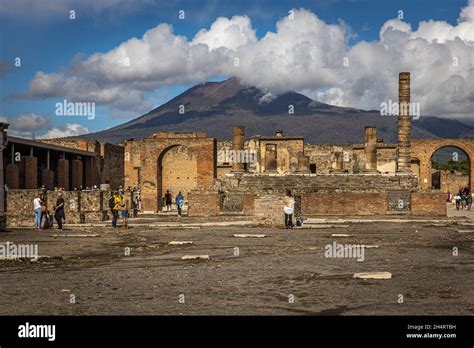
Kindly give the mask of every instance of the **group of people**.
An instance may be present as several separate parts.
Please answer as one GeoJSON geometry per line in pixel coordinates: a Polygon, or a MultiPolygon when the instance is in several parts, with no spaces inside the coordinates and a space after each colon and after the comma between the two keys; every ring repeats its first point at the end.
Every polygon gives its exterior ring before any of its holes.
{"type": "Polygon", "coordinates": [[[453,202],[455,205],[457,210],[463,210],[465,209],[470,210],[472,206],[472,199],[473,201],[472,195],[469,188],[467,187],[462,187],[464,188],[460,188],[457,194],[453,196],[449,191],[448,194],[448,199],[447,197],[448,202],[453,202]]]}
{"type": "MultiPolygon", "coordinates": [[[[178,194],[175,198],[175,201],[178,213],[178,217],[182,217],[182,209],[184,205],[184,198],[180,190],[178,194]]],[[[164,199],[165,204],[168,212],[172,210],[172,195],[168,189],[165,194],[164,199]]]]}
{"type": "Polygon", "coordinates": [[[128,198],[123,192],[115,191],[109,201],[109,206],[111,210],[112,214],[112,227],[116,228],[119,217],[119,211],[123,221],[122,227],[128,229],[128,223],[130,203],[128,198]]]}
{"type": "MultiPolygon", "coordinates": [[[[45,196],[45,191],[43,191],[37,195],[33,201],[33,204],[35,216],[35,229],[49,229],[53,227],[53,221],[47,206],[45,196]]],[[[66,218],[64,208],[65,202],[61,191],[60,193],[59,191],[56,203],[53,207],[54,213],[54,218],[56,221],[59,229],[63,229],[63,219],[65,222],[66,218]]]]}

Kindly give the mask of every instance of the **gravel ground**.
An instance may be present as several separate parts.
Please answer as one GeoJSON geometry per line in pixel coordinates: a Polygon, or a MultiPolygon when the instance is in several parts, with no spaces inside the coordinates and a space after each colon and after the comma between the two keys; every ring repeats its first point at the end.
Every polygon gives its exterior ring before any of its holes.
{"type": "Polygon", "coordinates": [[[143,225],[125,230],[107,227],[69,228],[63,234],[98,234],[98,237],[51,237],[59,231],[14,230],[0,234],[0,243],[37,244],[42,257],[36,262],[0,259],[0,315],[142,315],[213,315],[302,315],[471,315],[474,311],[474,247],[474,225],[414,223],[380,223],[352,223],[336,227],[322,226],[292,230],[250,227],[216,227],[165,229],[143,225]],[[378,245],[378,248],[365,249],[364,262],[359,262],[354,258],[325,258],[325,246],[334,242],[342,244],[378,245]],[[394,276],[388,280],[362,280],[353,278],[354,272],[389,271],[394,276]],[[210,260],[180,260],[183,255],[209,254],[210,260]],[[266,238],[234,238],[234,233],[265,234],[266,238]],[[168,245],[173,240],[192,240],[193,245],[168,245]],[[350,234],[350,237],[330,237],[333,233],[350,234]],[[453,256],[453,247],[459,248],[459,256],[453,256]],[[125,256],[126,248],[130,248],[130,256],[125,256]],[[75,296],[75,303],[70,303],[71,295],[75,296]]]}

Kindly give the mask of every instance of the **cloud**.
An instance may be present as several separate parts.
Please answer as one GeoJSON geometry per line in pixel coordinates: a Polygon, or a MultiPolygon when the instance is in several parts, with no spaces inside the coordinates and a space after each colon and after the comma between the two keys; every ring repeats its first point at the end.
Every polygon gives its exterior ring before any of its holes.
{"type": "Polygon", "coordinates": [[[55,128],[53,128],[47,132],[43,135],[39,137],[44,139],[61,138],[66,137],[77,136],[89,133],[89,132],[88,128],[82,126],[82,125],[75,123],[68,123],[55,128]]]}
{"type": "Polygon", "coordinates": [[[335,24],[328,24],[313,13],[304,9],[295,9],[293,17],[285,16],[276,25],[276,30],[258,39],[248,16],[220,17],[208,28],[199,30],[191,40],[173,33],[172,25],[161,24],[147,31],[142,38],[132,38],[105,53],[96,53],[86,58],[76,57],[67,69],[50,73],[39,71],[30,82],[29,92],[15,95],[21,98],[38,98],[65,97],[69,100],[94,102],[118,110],[138,112],[148,111],[152,106],[148,96],[158,88],[203,82],[215,76],[237,76],[243,84],[254,86],[274,95],[292,90],[302,91],[309,96],[330,104],[368,109],[378,109],[381,102],[390,99],[397,100],[397,80],[399,71],[410,71],[412,75],[412,101],[421,103],[421,113],[442,116],[471,116],[474,108],[474,0],[461,10],[457,24],[453,25],[443,21],[421,21],[415,29],[408,23],[397,19],[387,20],[380,29],[378,40],[371,42],[359,41],[350,46],[349,41],[354,41],[355,35],[342,20],[335,24]]]}
{"type": "Polygon", "coordinates": [[[38,18],[55,18],[59,20],[68,16],[70,10],[75,10],[78,14],[86,16],[94,16],[106,12],[111,12],[115,15],[125,14],[137,10],[141,9],[145,6],[149,6],[155,3],[151,0],[79,0],[81,1],[73,0],[43,0],[39,1],[35,0],[24,0],[18,1],[4,0],[0,0],[0,14],[20,18],[22,17],[29,18],[33,17],[38,18]]]}
{"type": "Polygon", "coordinates": [[[30,114],[26,114],[13,117],[9,118],[10,127],[9,128],[17,131],[24,132],[29,132],[37,130],[45,130],[50,128],[52,123],[50,116],[43,116],[32,113],[30,114]]]}
{"type": "Polygon", "coordinates": [[[0,116],[0,122],[9,123],[8,133],[12,135],[27,137],[31,137],[33,133],[37,133],[48,130],[52,127],[52,121],[50,116],[46,116],[40,115],[33,113],[25,114],[19,115],[12,117],[0,116]]]}

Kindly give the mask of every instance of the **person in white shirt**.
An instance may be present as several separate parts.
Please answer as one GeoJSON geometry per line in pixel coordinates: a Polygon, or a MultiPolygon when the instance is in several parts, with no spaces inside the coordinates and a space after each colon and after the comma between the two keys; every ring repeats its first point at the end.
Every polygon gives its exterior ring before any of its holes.
{"type": "Polygon", "coordinates": [[[35,199],[33,201],[35,217],[35,229],[39,229],[41,228],[41,224],[42,206],[41,208],[42,202],[38,194],[35,199]]]}

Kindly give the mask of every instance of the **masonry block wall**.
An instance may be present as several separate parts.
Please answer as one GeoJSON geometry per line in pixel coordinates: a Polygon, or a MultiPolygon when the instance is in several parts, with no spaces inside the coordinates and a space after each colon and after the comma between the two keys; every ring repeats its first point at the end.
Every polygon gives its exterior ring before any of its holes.
{"type": "Polygon", "coordinates": [[[387,192],[319,192],[317,193],[301,194],[301,208],[302,216],[321,215],[382,215],[387,213],[387,192]]]}
{"type": "MultiPolygon", "coordinates": [[[[84,218],[83,222],[97,222],[102,221],[104,216],[108,215],[108,199],[111,194],[107,191],[62,191],[62,195],[65,202],[65,213],[67,223],[71,223],[76,224],[81,223],[81,214],[84,218]]],[[[26,227],[30,228],[34,227],[34,220],[33,199],[41,192],[38,190],[9,190],[7,197],[7,227],[26,227]]],[[[47,191],[45,198],[50,214],[54,214],[54,207],[60,192],[58,191],[47,191]]]]}
{"type": "Polygon", "coordinates": [[[220,194],[216,191],[207,191],[195,190],[188,193],[188,216],[215,216],[220,215],[220,194]]]}
{"type": "Polygon", "coordinates": [[[447,212],[446,195],[445,193],[437,192],[421,191],[419,192],[413,192],[411,195],[412,213],[413,215],[436,216],[446,216],[447,212]]]}

